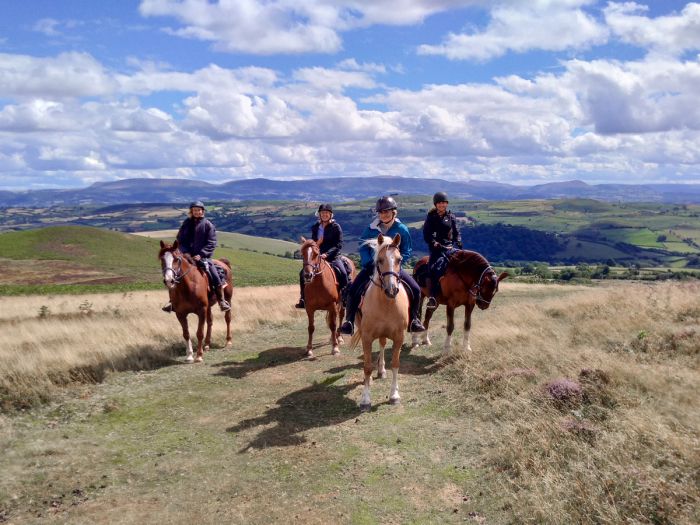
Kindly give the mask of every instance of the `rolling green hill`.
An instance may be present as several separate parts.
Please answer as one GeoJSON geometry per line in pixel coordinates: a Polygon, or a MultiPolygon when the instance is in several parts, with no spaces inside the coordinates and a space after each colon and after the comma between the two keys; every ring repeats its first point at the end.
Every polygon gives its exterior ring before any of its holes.
{"type": "MultiPolygon", "coordinates": [[[[217,231],[217,237],[220,247],[225,248],[230,248],[236,250],[244,250],[275,255],[279,256],[283,256],[289,252],[292,254],[299,248],[299,244],[293,242],[270,238],[260,237],[238,233],[217,231]]],[[[135,234],[156,239],[169,240],[174,239],[177,232],[176,229],[139,232],[135,234]]]]}
{"type": "MultiPolygon", "coordinates": [[[[0,294],[37,293],[83,293],[87,291],[107,291],[157,288],[162,287],[160,266],[157,257],[159,246],[158,239],[81,226],[61,226],[0,234],[0,294]]],[[[215,256],[228,258],[232,262],[235,286],[290,284],[298,281],[299,261],[225,246],[216,250],[215,256]]]]}

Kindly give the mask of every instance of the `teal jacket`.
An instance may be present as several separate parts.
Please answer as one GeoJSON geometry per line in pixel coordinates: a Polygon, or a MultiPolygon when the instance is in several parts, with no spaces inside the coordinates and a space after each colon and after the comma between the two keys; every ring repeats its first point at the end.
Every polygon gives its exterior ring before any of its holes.
{"type": "MultiPolygon", "coordinates": [[[[365,228],[360,238],[360,247],[359,251],[360,255],[362,268],[366,268],[373,265],[374,261],[374,253],[370,246],[361,244],[370,239],[376,239],[381,231],[378,226],[379,222],[376,218],[370,225],[365,228]]],[[[402,223],[396,218],[394,223],[385,235],[393,238],[397,233],[401,235],[401,240],[399,249],[404,261],[411,257],[412,253],[412,243],[408,227],[402,223]]]]}

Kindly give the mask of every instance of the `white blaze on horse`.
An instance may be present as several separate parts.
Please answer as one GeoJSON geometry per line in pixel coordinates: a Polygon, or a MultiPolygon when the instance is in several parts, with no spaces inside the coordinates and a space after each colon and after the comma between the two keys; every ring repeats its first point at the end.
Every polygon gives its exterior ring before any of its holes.
{"type": "Polygon", "coordinates": [[[401,349],[409,321],[409,299],[408,294],[399,277],[402,259],[399,247],[401,239],[399,233],[392,239],[381,234],[376,238],[367,242],[374,250],[375,270],[364,297],[362,305],[355,322],[356,331],[351,340],[351,347],[356,347],[362,340],[364,363],[364,385],[359,407],[363,411],[368,411],[371,407],[370,386],[373,366],[372,359],[372,347],[374,340],[379,339],[378,378],[386,378],[384,351],[387,339],[392,339],[392,381],[390,397],[390,404],[398,404],[400,400],[398,381],[398,375],[401,349]]]}
{"type": "MultiPolygon", "coordinates": [[[[179,251],[177,241],[170,245],[160,241],[159,259],[161,263],[164,284],[168,288],[173,309],[182,328],[183,338],[186,343],[186,363],[203,362],[203,351],[210,349],[213,320],[211,307],[217,302],[214,292],[209,290],[208,279],[203,270],[197,267],[196,263],[190,257],[179,251]],[[188,326],[187,315],[193,313],[198,317],[196,358],[194,355],[188,326]],[[204,334],[204,326],[205,320],[207,325],[206,338],[204,334]]],[[[223,292],[224,298],[230,303],[232,295],[232,272],[229,261],[224,258],[213,262],[225,270],[225,277],[224,281],[227,285],[223,292]]],[[[227,310],[225,314],[227,332],[226,339],[226,347],[231,346],[232,342],[231,331],[231,311],[227,310]]]]}
{"type": "MultiPolygon", "coordinates": [[[[342,341],[337,328],[342,324],[345,312],[334,269],[326,259],[321,257],[319,246],[315,241],[301,237],[301,244],[300,251],[303,261],[302,275],[304,282],[304,302],[308,320],[308,336],[306,357],[313,357],[312,341],[315,328],[314,321],[314,315],[317,310],[326,310],[326,321],[331,333],[330,341],[333,355],[338,355],[340,352],[339,345],[342,341]]],[[[351,281],[355,276],[354,263],[342,256],[338,256],[343,258],[350,270],[348,276],[351,281]]]]}
{"type": "MultiPolygon", "coordinates": [[[[455,326],[454,319],[455,309],[461,306],[465,306],[465,315],[463,341],[463,347],[466,352],[471,350],[469,339],[471,327],[471,317],[475,305],[482,310],[488,309],[498,290],[499,283],[508,276],[508,272],[503,272],[499,275],[482,255],[476,252],[467,250],[459,250],[450,256],[445,274],[441,279],[441,291],[437,298],[438,304],[446,305],[447,329],[447,336],[445,340],[444,353],[449,354],[452,349],[452,336],[455,326]]],[[[425,297],[429,295],[430,291],[422,280],[423,272],[427,270],[429,257],[423,257],[416,265],[414,269],[414,276],[421,286],[421,309],[425,297]]],[[[431,318],[435,310],[427,309],[423,323],[426,329],[423,333],[413,334],[413,345],[424,344],[431,345],[428,333],[431,318]]]]}

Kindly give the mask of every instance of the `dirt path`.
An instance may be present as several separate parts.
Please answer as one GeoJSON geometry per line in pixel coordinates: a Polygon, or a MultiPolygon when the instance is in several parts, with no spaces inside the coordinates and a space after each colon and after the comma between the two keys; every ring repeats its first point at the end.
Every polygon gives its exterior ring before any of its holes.
{"type": "MultiPolygon", "coordinates": [[[[112,374],[105,383],[91,386],[53,406],[0,421],[3,444],[0,520],[13,523],[448,523],[470,521],[496,523],[506,519],[497,493],[484,487],[484,474],[473,459],[480,444],[478,428],[474,428],[451,371],[439,359],[443,330],[435,331],[434,346],[403,353],[400,381],[402,404],[396,407],[388,405],[390,379],[373,382],[373,412],[361,415],[358,408],[361,384],[360,352],[343,347],[341,356],[331,357],[325,328],[318,313],[316,359],[302,359],[307,334],[303,320],[236,335],[234,350],[209,352],[203,365],[174,364],[154,371],[112,374]]],[[[443,326],[441,315],[433,326],[443,326]]]]}

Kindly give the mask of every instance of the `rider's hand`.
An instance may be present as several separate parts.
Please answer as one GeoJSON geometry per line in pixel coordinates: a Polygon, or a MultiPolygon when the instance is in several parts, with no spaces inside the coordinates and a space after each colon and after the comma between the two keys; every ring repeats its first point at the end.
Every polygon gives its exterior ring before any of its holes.
{"type": "Polygon", "coordinates": [[[325,260],[327,258],[327,254],[322,254],[321,253],[320,258],[325,260]]]}
{"type": "Polygon", "coordinates": [[[433,241],[433,248],[439,248],[441,246],[437,241],[433,241]]]}
{"type": "Polygon", "coordinates": [[[201,260],[201,256],[199,255],[195,255],[194,258],[195,261],[199,261],[201,260]]]}

